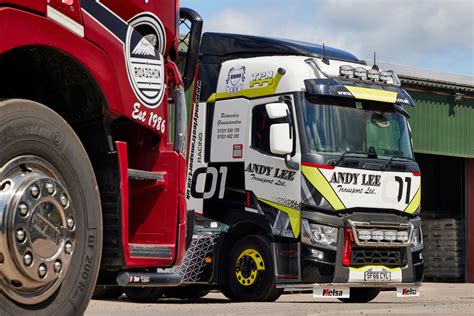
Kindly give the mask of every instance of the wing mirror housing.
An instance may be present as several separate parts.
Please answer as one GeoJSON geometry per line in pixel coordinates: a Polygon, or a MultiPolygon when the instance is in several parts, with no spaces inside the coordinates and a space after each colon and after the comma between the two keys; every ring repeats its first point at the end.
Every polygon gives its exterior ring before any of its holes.
{"type": "Polygon", "coordinates": [[[270,126],[270,150],[273,154],[285,156],[285,163],[289,169],[299,170],[299,164],[291,159],[291,154],[293,150],[293,121],[287,104],[282,102],[283,103],[272,103],[266,104],[266,110],[268,115],[271,120],[284,119],[285,123],[275,123],[270,126]]]}
{"type": "Polygon", "coordinates": [[[270,150],[273,154],[280,155],[287,155],[292,153],[293,147],[293,141],[291,135],[290,124],[286,123],[280,123],[278,124],[272,124],[270,127],[270,150]]]}
{"type": "Polygon", "coordinates": [[[270,104],[266,104],[266,110],[268,115],[270,119],[278,119],[287,117],[289,113],[288,105],[285,103],[268,103],[270,104]]]}

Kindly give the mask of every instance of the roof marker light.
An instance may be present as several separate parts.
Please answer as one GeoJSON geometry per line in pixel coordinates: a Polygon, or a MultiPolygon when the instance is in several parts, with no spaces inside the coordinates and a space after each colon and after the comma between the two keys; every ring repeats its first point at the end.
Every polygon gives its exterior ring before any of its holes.
{"type": "Polygon", "coordinates": [[[386,82],[392,81],[393,79],[392,73],[387,71],[383,71],[381,72],[380,72],[379,76],[381,81],[386,82]]]}
{"type": "Polygon", "coordinates": [[[354,73],[355,77],[356,77],[362,80],[366,80],[367,78],[367,69],[366,69],[362,67],[357,67],[354,69],[354,73]]]}
{"type": "Polygon", "coordinates": [[[353,78],[354,76],[354,67],[353,67],[349,65],[341,65],[340,68],[340,74],[341,76],[345,76],[347,78],[353,78]]]}
{"type": "Polygon", "coordinates": [[[373,69],[369,69],[367,72],[367,76],[369,80],[370,79],[374,81],[378,81],[380,77],[380,72],[377,70],[373,69]]]}

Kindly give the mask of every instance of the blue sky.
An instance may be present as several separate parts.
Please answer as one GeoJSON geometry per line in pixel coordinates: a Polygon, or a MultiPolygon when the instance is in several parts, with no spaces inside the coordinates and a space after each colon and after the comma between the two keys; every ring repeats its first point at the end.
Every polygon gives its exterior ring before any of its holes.
{"type": "Polygon", "coordinates": [[[470,0],[288,0],[242,0],[238,1],[228,0],[215,1],[209,0],[181,0],[181,6],[193,8],[204,18],[204,31],[209,31],[263,35],[301,40],[316,43],[320,43],[350,51],[360,58],[370,58],[376,50],[378,60],[386,62],[474,76],[474,1],[470,0]]]}

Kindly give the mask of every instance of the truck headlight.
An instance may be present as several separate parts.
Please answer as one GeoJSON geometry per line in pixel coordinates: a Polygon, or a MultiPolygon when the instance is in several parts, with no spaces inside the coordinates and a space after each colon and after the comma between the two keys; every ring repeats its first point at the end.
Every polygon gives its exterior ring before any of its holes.
{"type": "Polygon", "coordinates": [[[417,227],[419,228],[415,228],[413,232],[411,241],[413,249],[414,248],[419,248],[423,246],[423,239],[422,234],[421,227],[417,227]]]}
{"type": "Polygon", "coordinates": [[[302,243],[312,246],[320,246],[332,249],[336,249],[337,245],[337,239],[338,229],[335,227],[325,225],[310,223],[305,219],[302,219],[302,226],[301,239],[302,243]]]}

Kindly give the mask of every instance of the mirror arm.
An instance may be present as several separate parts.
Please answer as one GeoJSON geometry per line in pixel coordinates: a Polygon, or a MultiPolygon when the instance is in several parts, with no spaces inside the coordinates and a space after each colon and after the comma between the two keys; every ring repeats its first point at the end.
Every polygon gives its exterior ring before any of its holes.
{"type": "Polygon", "coordinates": [[[289,169],[298,170],[299,170],[299,163],[293,161],[290,154],[286,154],[288,155],[285,155],[285,161],[286,165],[289,169]]]}

